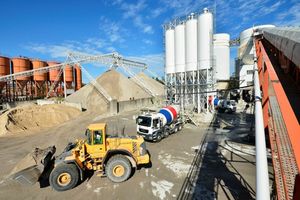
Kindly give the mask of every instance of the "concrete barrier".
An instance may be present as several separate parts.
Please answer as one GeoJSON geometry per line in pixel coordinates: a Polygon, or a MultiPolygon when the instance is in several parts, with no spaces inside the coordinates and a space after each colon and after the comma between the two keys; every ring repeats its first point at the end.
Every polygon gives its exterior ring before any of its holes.
{"type": "Polygon", "coordinates": [[[2,109],[9,109],[14,108],[18,106],[22,106],[26,105],[35,104],[36,102],[36,100],[33,100],[29,101],[18,101],[3,103],[2,109]]]}
{"type": "Polygon", "coordinates": [[[45,100],[37,100],[37,105],[42,105],[57,104],[63,104],[70,107],[73,107],[81,111],[82,111],[82,107],[80,103],[74,103],[62,101],[45,100]]]}
{"type": "Polygon", "coordinates": [[[43,105],[56,104],[56,102],[51,100],[43,100],[39,99],[41,100],[37,100],[37,105],[43,105]]]}
{"type": "Polygon", "coordinates": [[[143,107],[150,106],[155,104],[156,105],[162,105],[163,101],[162,98],[146,98],[142,99],[136,99],[132,100],[124,101],[117,102],[117,113],[139,109],[143,107]]]}
{"type": "Polygon", "coordinates": [[[72,103],[63,101],[62,104],[66,105],[70,107],[73,107],[81,111],[83,111],[83,109],[80,103],[72,103]]]}

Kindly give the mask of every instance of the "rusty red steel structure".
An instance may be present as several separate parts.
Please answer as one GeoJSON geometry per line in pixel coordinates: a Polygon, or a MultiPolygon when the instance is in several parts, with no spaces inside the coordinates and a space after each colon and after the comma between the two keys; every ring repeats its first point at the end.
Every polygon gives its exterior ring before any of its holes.
{"type": "Polygon", "coordinates": [[[75,65],[75,81],[76,79],[75,84],[75,89],[78,90],[82,87],[82,73],[81,68],[77,65],[75,65]]]}
{"type": "MultiPolygon", "coordinates": [[[[275,178],[276,192],[275,197],[278,199],[286,199],[300,200],[300,127],[299,122],[295,113],[295,107],[291,106],[289,99],[276,71],[278,67],[283,70],[287,70],[286,67],[289,66],[287,58],[283,59],[282,55],[277,49],[262,38],[256,38],[255,43],[255,48],[257,56],[257,63],[262,94],[262,100],[265,131],[269,137],[272,154],[272,160],[275,178]]],[[[295,79],[295,84],[299,87],[300,70],[300,66],[296,66],[290,70],[294,70],[293,76],[295,79]]]]}
{"type": "MultiPolygon", "coordinates": [[[[57,81],[57,83],[52,92],[50,96],[63,96],[63,76],[57,77],[61,69],[52,69],[47,72],[35,72],[30,76],[20,76],[15,79],[16,80],[0,81],[0,102],[8,102],[24,100],[29,100],[38,98],[42,98],[46,97],[48,92],[51,85],[52,84],[57,81]]],[[[29,70],[33,70],[59,64],[58,62],[52,61],[47,62],[37,59],[30,59],[26,57],[19,57],[11,58],[0,55],[0,77],[12,74],[21,72],[25,72],[29,70]]],[[[82,77],[81,70],[78,68],[77,70],[70,66],[66,66],[66,88],[70,89],[79,90],[82,86],[82,77]]]]}
{"type": "MultiPolygon", "coordinates": [[[[7,57],[0,57],[0,76],[10,75],[10,59],[7,57]]],[[[7,101],[10,96],[11,89],[10,91],[10,85],[6,82],[0,81],[0,97],[2,101],[7,101]]]]}
{"type": "MultiPolygon", "coordinates": [[[[34,97],[44,97],[48,92],[49,85],[48,82],[48,73],[46,72],[44,73],[34,73],[33,77],[34,87],[34,97]]],[[[31,60],[32,68],[35,69],[42,68],[47,66],[47,63],[43,61],[37,59],[33,59],[31,60]]]]}

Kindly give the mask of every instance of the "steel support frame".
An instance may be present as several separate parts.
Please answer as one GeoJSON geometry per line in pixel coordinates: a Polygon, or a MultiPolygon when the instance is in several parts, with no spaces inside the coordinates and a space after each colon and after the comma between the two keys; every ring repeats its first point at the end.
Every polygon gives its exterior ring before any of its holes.
{"type": "Polygon", "coordinates": [[[168,101],[167,104],[171,104],[175,103],[176,88],[175,87],[175,73],[169,73],[165,75],[165,96],[166,96],[168,101]]]}
{"type": "Polygon", "coordinates": [[[197,81],[198,75],[197,71],[189,71],[187,72],[186,73],[186,90],[185,88],[186,94],[185,100],[188,106],[189,105],[195,105],[197,101],[197,97],[196,93],[198,85],[197,86],[197,81]]]}
{"type": "Polygon", "coordinates": [[[272,151],[272,159],[275,177],[277,199],[294,199],[292,200],[300,199],[300,180],[299,176],[300,158],[300,147],[299,143],[300,139],[300,126],[278,77],[268,55],[265,50],[262,40],[256,39],[255,43],[257,58],[257,64],[258,66],[260,83],[263,95],[262,101],[263,109],[263,115],[265,128],[268,132],[272,151]],[[276,113],[279,113],[280,119],[276,118],[276,113]],[[281,126],[278,126],[278,123],[281,122],[281,126]],[[278,105],[275,108],[274,105],[278,105]]]}
{"type": "Polygon", "coordinates": [[[180,105],[182,109],[186,109],[192,105],[194,109],[196,107],[199,113],[204,111],[208,112],[208,106],[204,107],[208,104],[208,95],[213,95],[216,93],[210,93],[215,90],[215,85],[213,73],[214,73],[213,68],[208,68],[206,69],[198,70],[196,71],[180,72],[172,74],[166,74],[166,94],[168,99],[172,99],[172,95],[174,95],[175,99],[173,103],[180,105]]]}
{"type": "Polygon", "coordinates": [[[208,112],[209,110],[208,101],[209,95],[213,95],[215,94],[211,93],[215,88],[214,71],[214,67],[209,68],[200,70],[199,71],[199,95],[200,107],[197,109],[199,110],[208,112]],[[205,107],[206,104],[206,109],[205,107]]]}
{"type": "Polygon", "coordinates": [[[176,73],[175,74],[175,84],[174,86],[176,91],[175,94],[175,103],[180,105],[181,110],[184,110],[185,106],[185,98],[186,92],[185,94],[185,89],[186,73],[184,72],[178,72],[176,73]]]}

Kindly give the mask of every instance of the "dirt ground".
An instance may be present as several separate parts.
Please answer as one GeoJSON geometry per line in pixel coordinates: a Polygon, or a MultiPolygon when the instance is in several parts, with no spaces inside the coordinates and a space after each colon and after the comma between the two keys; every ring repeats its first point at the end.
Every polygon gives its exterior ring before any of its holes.
{"type": "Polygon", "coordinates": [[[107,178],[100,178],[95,175],[81,183],[75,188],[69,191],[57,192],[49,187],[40,188],[38,183],[32,186],[22,186],[5,178],[14,167],[14,165],[35,147],[45,148],[51,145],[56,145],[57,153],[61,152],[68,142],[84,136],[85,127],[91,122],[107,122],[112,130],[125,125],[125,133],[129,135],[136,135],[135,121],[132,116],[137,115],[137,110],[116,116],[103,118],[100,116],[83,113],[78,117],[55,127],[27,135],[13,135],[0,138],[0,161],[1,165],[0,176],[0,199],[91,199],[95,198],[116,199],[245,199],[244,197],[251,199],[255,196],[255,159],[251,145],[239,145],[237,140],[230,143],[227,129],[222,126],[217,127],[216,123],[225,123],[235,125],[247,123],[239,113],[228,117],[224,113],[225,120],[220,116],[214,119],[214,123],[207,123],[198,128],[188,123],[181,132],[170,136],[159,143],[147,143],[147,147],[151,154],[152,167],[148,169],[143,168],[137,171],[128,181],[119,184],[113,183],[107,178]],[[231,118],[240,119],[235,121],[231,118]]]}

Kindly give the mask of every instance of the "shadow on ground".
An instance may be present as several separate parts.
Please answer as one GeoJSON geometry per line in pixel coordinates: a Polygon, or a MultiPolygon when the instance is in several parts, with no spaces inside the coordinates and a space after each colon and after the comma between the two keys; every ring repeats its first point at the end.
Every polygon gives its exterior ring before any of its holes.
{"type": "Polygon", "coordinates": [[[255,180],[255,156],[251,153],[239,152],[239,149],[235,150],[230,147],[229,143],[238,144],[240,147],[244,145],[253,148],[255,146],[253,122],[253,114],[241,113],[230,114],[222,113],[216,113],[207,131],[206,135],[200,144],[186,178],[177,199],[203,199],[207,200],[214,199],[255,199],[255,189],[253,188],[255,180]],[[252,183],[249,183],[239,169],[236,168],[237,165],[247,166],[253,174],[254,177],[252,183]]]}

